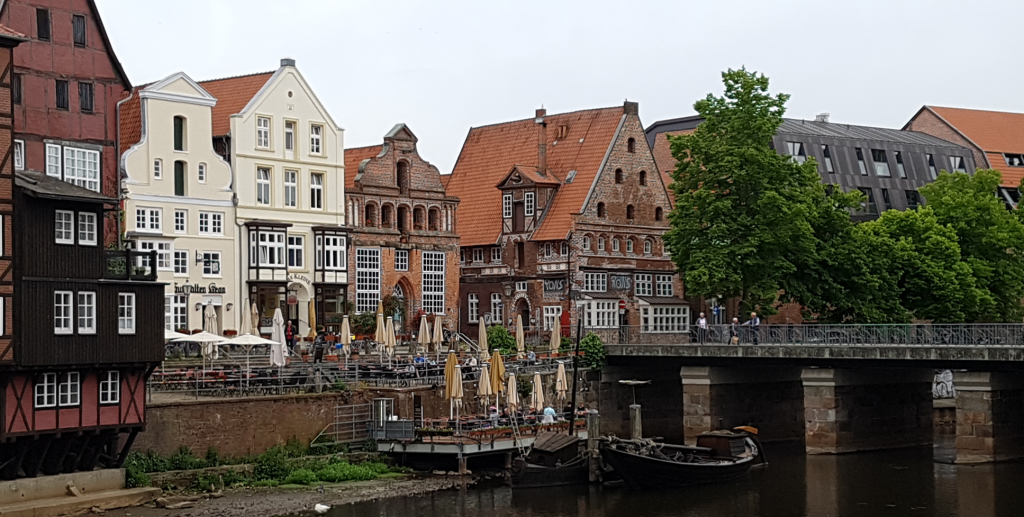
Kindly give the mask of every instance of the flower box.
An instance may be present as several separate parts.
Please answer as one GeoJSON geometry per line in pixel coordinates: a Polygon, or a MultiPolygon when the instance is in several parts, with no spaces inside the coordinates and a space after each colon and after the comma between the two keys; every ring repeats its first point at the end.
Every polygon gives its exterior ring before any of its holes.
{"type": "Polygon", "coordinates": [[[233,337],[237,335],[237,331],[235,330],[226,330],[222,333],[227,337],[233,337]]]}

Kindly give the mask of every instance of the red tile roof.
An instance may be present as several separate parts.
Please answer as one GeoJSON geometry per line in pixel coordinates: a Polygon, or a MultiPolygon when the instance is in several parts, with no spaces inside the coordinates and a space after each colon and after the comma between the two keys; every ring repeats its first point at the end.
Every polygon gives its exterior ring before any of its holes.
{"type": "Polygon", "coordinates": [[[372,158],[378,155],[382,149],[382,145],[371,146],[358,148],[344,149],[345,165],[345,187],[347,191],[355,187],[355,178],[359,171],[358,169],[361,162],[366,159],[372,158]]]}
{"type": "Polygon", "coordinates": [[[677,131],[669,131],[657,133],[654,139],[653,153],[655,161],[662,176],[665,185],[668,186],[673,182],[671,174],[676,168],[677,163],[671,152],[671,148],[667,136],[669,135],[673,136],[693,133],[696,129],[688,129],[677,131]]]}
{"type": "Polygon", "coordinates": [[[991,165],[1002,173],[1002,185],[1017,187],[1024,178],[1024,168],[1008,166],[1002,153],[1024,153],[1024,114],[970,109],[926,106],[965,136],[983,149],[991,165]]]}
{"type": "Polygon", "coordinates": [[[451,174],[444,174],[440,175],[440,181],[441,181],[443,186],[447,189],[449,181],[451,178],[451,174]]]}
{"type": "Polygon", "coordinates": [[[145,86],[133,88],[126,96],[130,95],[129,99],[121,103],[117,114],[119,127],[118,142],[118,155],[119,157],[131,147],[141,140],[142,134],[141,103],[138,91],[145,86]]]}
{"type": "Polygon", "coordinates": [[[29,39],[26,35],[12,29],[3,25],[0,25],[0,36],[2,36],[18,40],[23,40],[27,41],[29,39]]]}
{"type": "Polygon", "coordinates": [[[217,98],[217,104],[212,108],[213,128],[213,137],[228,135],[230,131],[230,116],[241,112],[248,103],[268,81],[274,72],[265,72],[247,75],[200,82],[198,84],[214,97],[217,98]]]}
{"type": "MultiPolygon", "coordinates": [[[[460,197],[459,224],[462,246],[494,244],[502,231],[501,192],[495,187],[516,164],[537,165],[538,129],[532,118],[474,128],[470,130],[447,186],[447,194],[460,197]]],[[[599,168],[611,144],[623,114],[623,108],[619,106],[546,116],[547,128],[547,166],[558,178],[566,178],[571,170],[577,171],[572,181],[561,186],[539,229],[533,235],[533,240],[549,240],[564,239],[572,227],[572,215],[580,213],[599,168]],[[567,126],[568,132],[564,138],[555,142],[559,126],[567,126]]]]}

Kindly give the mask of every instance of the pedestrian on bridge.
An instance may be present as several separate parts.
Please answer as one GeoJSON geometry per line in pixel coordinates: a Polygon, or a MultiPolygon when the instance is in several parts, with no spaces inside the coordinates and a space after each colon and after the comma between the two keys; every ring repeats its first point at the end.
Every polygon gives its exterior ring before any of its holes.
{"type": "Polygon", "coordinates": [[[729,342],[734,345],[738,345],[740,340],[739,338],[740,328],[740,324],[738,318],[734,317],[729,327],[730,337],[729,342]]]}
{"type": "Polygon", "coordinates": [[[708,330],[708,325],[707,320],[704,313],[700,311],[697,323],[697,331],[698,343],[702,345],[705,344],[708,330]]]}
{"type": "Polygon", "coordinates": [[[751,312],[750,320],[744,323],[745,326],[750,326],[752,344],[756,347],[759,343],[759,335],[760,319],[755,312],[751,312]]]}

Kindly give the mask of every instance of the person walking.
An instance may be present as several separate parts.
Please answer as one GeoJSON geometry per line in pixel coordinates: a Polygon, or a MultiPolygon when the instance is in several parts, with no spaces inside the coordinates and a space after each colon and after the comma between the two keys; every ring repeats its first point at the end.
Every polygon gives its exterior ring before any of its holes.
{"type": "Polygon", "coordinates": [[[708,329],[708,325],[707,320],[704,313],[700,311],[697,323],[697,331],[698,343],[703,345],[706,341],[708,329]]]}
{"type": "Polygon", "coordinates": [[[318,326],[316,336],[314,339],[313,347],[314,351],[313,363],[316,364],[322,363],[325,349],[327,344],[326,341],[326,332],[322,326],[318,326]]]}
{"type": "Polygon", "coordinates": [[[739,335],[741,326],[739,322],[738,318],[734,317],[729,327],[730,343],[734,345],[738,345],[740,341],[739,335]]]}
{"type": "Polygon", "coordinates": [[[759,335],[760,319],[755,312],[751,312],[750,319],[742,325],[750,326],[752,344],[756,347],[759,343],[759,335]]]}
{"type": "Polygon", "coordinates": [[[285,338],[287,346],[291,355],[295,355],[296,352],[295,347],[295,328],[293,322],[289,321],[285,330],[285,338]]]}

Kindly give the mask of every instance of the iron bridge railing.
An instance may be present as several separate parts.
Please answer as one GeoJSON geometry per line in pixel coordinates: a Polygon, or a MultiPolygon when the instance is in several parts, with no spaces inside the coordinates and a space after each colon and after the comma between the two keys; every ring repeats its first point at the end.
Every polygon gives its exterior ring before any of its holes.
{"type": "Polygon", "coordinates": [[[1011,347],[1024,346],[1024,324],[858,324],[848,325],[808,324],[794,325],[790,324],[762,325],[754,327],[744,325],[735,329],[728,325],[709,325],[705,331],[691,325],[687,326],[660,324],[656,325],[624,326],[605,328],[589,328],[584,331],[596,333],[605,345],[724,345],[732,344],[751,345],[768,345],[833,346],[837,345],[858,346],[954,346],[977,347],[1011,347]]]}

